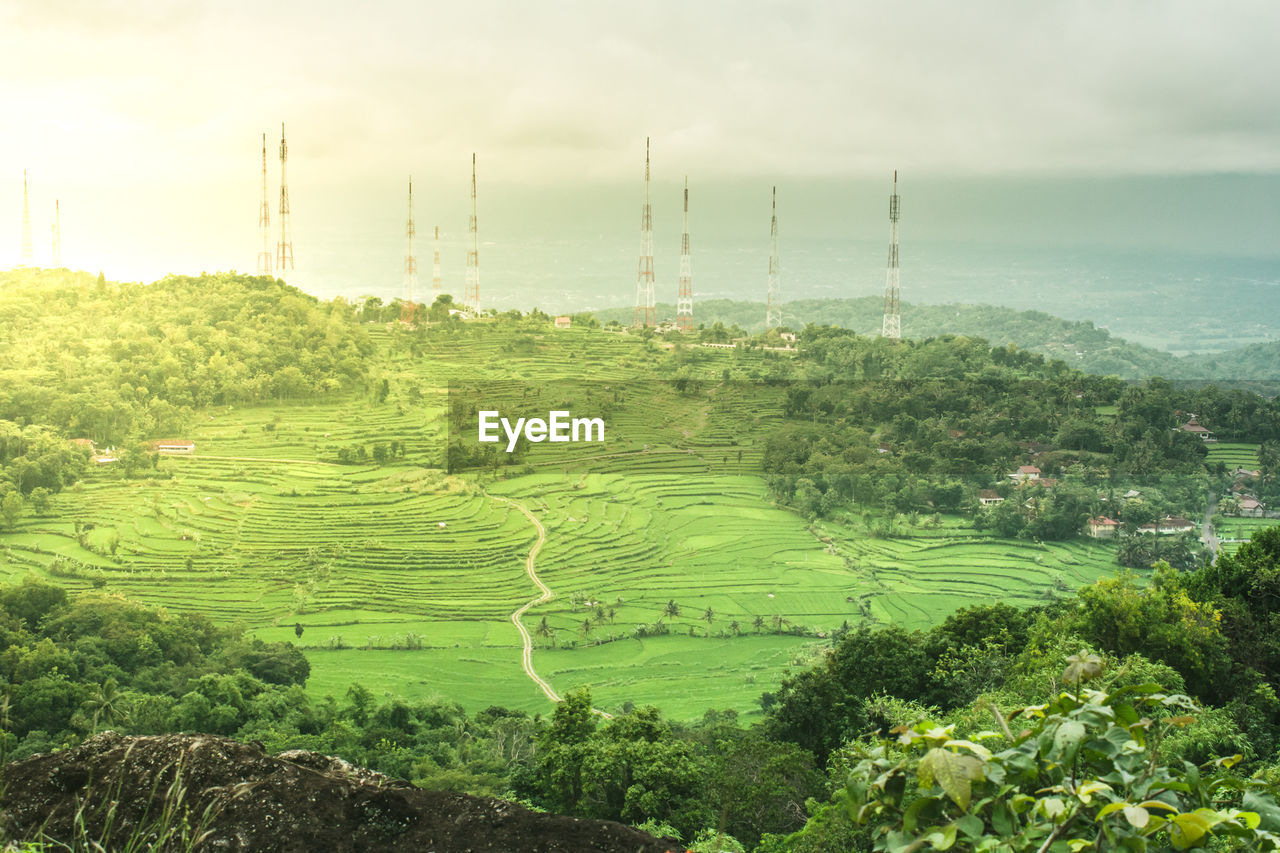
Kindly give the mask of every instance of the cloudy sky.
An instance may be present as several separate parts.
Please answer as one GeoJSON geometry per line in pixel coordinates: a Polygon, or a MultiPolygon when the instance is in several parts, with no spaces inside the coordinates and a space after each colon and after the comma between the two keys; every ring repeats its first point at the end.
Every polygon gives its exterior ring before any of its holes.
{"type": "MultiPolygon", "coordinates": [[[[68,260],[128,277],[154,276],[179,263],[246,270],[242,244],[255,242],[261,135],[267,131],[274,193],[280,121],[288,121],[295,228],[331,234],[346,214],[359,223],[369,210],[389,208],[412,172],[424,196],[447,196],[449,216],[464,208],[470,152],[478,152],[485,188],[507,187],[526,201],[540,188],[635,186],[645,135],[653,138],[656,178],[710,182],[871,181],[901,169],[917,187],[930,180],[1098,180],[1113,176],[1274,175],[1280,171],[1280,2],[1141,2],[722,2],[718,0],[615,2],[160,2],[156,0],[0,0],[0,267],[17,262],[22,170],[30,169],[37,252],[47,247],[53,197],[61,198],[68,260]]],[[[513,222],[537,213],[514,209],[506,212],[513,222]]]]}

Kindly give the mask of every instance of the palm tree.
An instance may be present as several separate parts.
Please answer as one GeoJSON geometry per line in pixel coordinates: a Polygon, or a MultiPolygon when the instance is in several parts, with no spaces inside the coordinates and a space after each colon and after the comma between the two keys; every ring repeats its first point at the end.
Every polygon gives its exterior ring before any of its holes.
{"type": "Polygon", "coordinates": [[[585,638],[590,632],[594,626],[590,618],[585,618],[582,623],[579,630],[585,638]]]}
{"type": "Polygon", "coordinates": [[[730,629],[735,636],[739,636],[741,632],[740,624],[737,620],[733,620],[730,624],[730,629]]]}
{"type": "Polygon", "coordinates": [[[663,615],[669,617],[674,618],[679,616],[680,610],[679,605],[675,603],[672,598],[665,606],[663,610],[663,615]]]}
{"type": "Polygon", "coordinates": [[[707,636],[710,637],[711,626],[715,619],[715,613],[711,607],[707,607],[702,617],[703,620],[707,622],[708,626],[707,632],[707,636]]]}
{"type": "Polygon", "coordinates": [[[761,615],[756,615],[753,619],[752,625],[757,634],[762,630],[765,623],[764,617],[761,615]]]}
{"type": "Polygon", "coordinates": [[[88,706],[92,711],[92,729],[96,734],[100,721],[108,726],[113,723],[123,721],[127,715],[126,703],[124,697],[119,693],[117,683],[114,678],[109,678],[94,690],[88,701],[88,706]]]}
{"type": "Polygon", "coordinates": [[[555,644],[555,632],[549,624],[545,615],[541,620],[539,624],[535,629],[535,634],[543,639],[550,639],[554,648],[555,644]]]}

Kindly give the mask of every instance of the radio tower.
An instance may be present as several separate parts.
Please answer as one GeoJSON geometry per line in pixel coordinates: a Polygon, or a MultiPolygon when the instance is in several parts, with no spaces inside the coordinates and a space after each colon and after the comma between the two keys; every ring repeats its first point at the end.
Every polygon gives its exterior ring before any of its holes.
{"type": "Polygon", "coordinates": [[[438,224],[434,229],[433,264],[433,274],[432,285],[433,297],[438,296],[440,292],[441,288],[440,257],[439,230],[438,224]]]}
{"type": "Polygon", "coordinates": [[[409,323],[414,323],[416,310],[415,297],[417,278],[417,263],[414,248],[414,242],[416,231],[413,216],[412,181],[410,176],[408,187],[408,214],[405,233],[407,244],[404,266],[405,297],[402,312],[402,321],[409,323]]]}
{"type": "Polygon", "coordinates": [[[61,254],[60,225],[60,201],[55,198],[55,220],[52,226],[52,261],[51,266],[56,269],[62,267],[61,254]]]}
{"type": "Polygon", "coordinates": [[[651,216],[649,138],[646,137],[646,148],[644,198],[642,209],[642,239],[638,273],[637,292],[634,325],[647,327],[655,325],[655,296],[652,225],[651,216]]]}
{"type": "Polygon", "coordinates": [[[472,210],[469,222],[469,233],[470,245],[467,252],[464,300],[464,304],[470,306],[475,312],[479,313],[479,273],[476,175],[476,156],[473,151],[473,168],[471,194],[472,204],[472,210]]]}
{"type": "Polygon", "coordinates": [[[289,203],[286,172],[287,148],[284,123],[282,121],[282,131],[280,149],[281,173],[281,183],[279,209],[280,227],[280,239],[277,247],[276,258],[276,265],[279,270],[294,269],[294,256],[290,233],[289,218],[289,203]]]}
{"type": "Polygon", "coordinates": [[[893,189],[889,203],[890,239],[882,331],[882,338],[901,339],[900,295],[899,290],[899,259],[898,226],[900,210],[900,199],[896,188],[897,174],[895,169],[893,189]]]}
{"type": "Polygon", "coordinates": [[[258,254],[257,271],[258,276],[272,276],[272,254],[270,248],[269,200],[267,178],[267,154],[266,133],[262,135],[262,194],[259,223],[261,243],[261,248],[258,254]]]}
{"type": "Polygon", "coordinates": [[[773,189],[771,224],[771,251],[769,263],[768,287],[765,331],[781,326],[781,305],[779,276],[780,272],[776,209],[776,185],[773,189]]]}
{"type": "Polygon", "coordinates": [[[34,255],[31,232],[28,186],[28,172],[24,169],[24,190],[21,257],[21,262],[24,266],[32,264],[34,255]]]}
{"type": "Polygon", "coordinates": [[[693,311],[690,239],[688,223],[688,189],[686,176],[684,189],[683,228],[677,303],[677,329],[682,332],[692,332],[693,328],[692,310],[693,311]]]}

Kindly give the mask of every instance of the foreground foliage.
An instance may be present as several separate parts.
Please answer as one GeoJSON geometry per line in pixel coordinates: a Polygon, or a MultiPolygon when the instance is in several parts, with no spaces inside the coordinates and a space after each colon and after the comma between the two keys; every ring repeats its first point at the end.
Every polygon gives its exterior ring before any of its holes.
{"type": "Polygon", "coordinates": [[[1110,692],[1081,688],[1078,683],[1101,672],[1098,657],[1075,655],[1065,677],[1076,684],[1046,704],[1026,707],[1005,718],[992,707],[1000,731],[983,733],[975,741],[955,737],[954,727],[925,722],[896,728],[897,738],[864,747],[840,798],[856,822],[871,825],[875,849],[903,853],[923,848],[992,851],[1168,850],[1184,850],[1222,841],[1237,849],[1275,850],[1280,847],[1275,803],[1267,793],[1228,772],[1241,756],[1220,757],[1202,769],[1189,762],[1165,763],[1158,750],[1162,739],[1194,722],[1194,705],[1187,696],[1165,694],[1157,684],[1134,686],[1110,692]]]}

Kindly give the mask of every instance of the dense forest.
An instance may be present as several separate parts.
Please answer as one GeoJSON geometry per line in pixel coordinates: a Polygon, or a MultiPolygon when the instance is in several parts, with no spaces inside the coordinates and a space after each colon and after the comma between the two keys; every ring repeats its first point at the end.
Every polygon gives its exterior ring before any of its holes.
{"type": "Polygon", "coordinates": [[[774,496],[811,518],[853,512],[899,514],[970,513],[975,525],[1003,537],[1061,540],[1080,536],[1088,518],[1107,514],[1122,521],[1120,559],[1126,566],[1145,567],[1158,558],[1186,569],[1198,564],[1193,534],[1157,541],[1136,534],[1139,527],[1169,515],[1199,518],[1209,492],[1225,492],[1236,475],[1220,464],[1207,466],[1205,442],[1179,427],[1193,415],[1223,440],[1259,443],[1256,490],[1269,498],[1276,488],[1280,425],[1280,402],[1249,392],[1210,385],[1184,390],[1158,379],[1132,384],[1080,372],[1035,353],[954,336],[897,342],[864,337],[832,327],[808,327],[797,336],[799,353],[786,376],[786,424],[768,437],[763,463],[774,496]],[[1021,466],[1034,468],[1035,479],[1018,479],[1021,466]]]}
{"type": "Polygon", "coordinates": [[[355,321],[356,310],[339,299],[325,304],[277,280],[232,275],[172,276],[150,285],[108,282],[103,277],[60,270],[17,270],[0,274],[0,338],[5,342],[0,381],[0,520],[10,524],[29,504],[41,513],[48,498],[82,475],[95,445],[115,448],[123,468],[132,471],[147,464],[143,440],[181,436],[197,407],[307,398],[349,390],[363,384],[371,344],[355,321]]]}
{"type": "Polygon", "coordinates": [[[1188,574],[1160,567],[1149,585],[1124,575],[1081,589],[1077,595],[1024,611],[1000,603],[958,611],[929,631],[859,628],[840,631],[817,666],[791,674],[779,691],[761,696],[762,719],[748,726],[734,713],[709,709],[699,722],[681,725],[647,706],[601,721],[585,692],[572,693],[546,718],[494,707],[471,716],[451,703],[380,700],[356,683],[342,696],[315,700],[305,691],[306,661],[291,644],[251,642],[198,616],[151,610],[118,598],[67,592],[31,579],[0,590],[0,671],[7,709],[2,747],[9,758],[64,746],[107,728],[129,733],[203,731],[262,741],[271,750],[319,750],[432,787],[513,797],[549,810],[623,821],[687,839],[720,837],[714,849],[777,851],[903,849],[935,832],[982,850],[981,838],[1021,839],[1011,850],[1058,849],[1050,837],[1097,843],[1130,835],[1149,838],[1151,849],[1182,849],[1194,822],[1204,840],[1241,838],[1242,849],[1267,849],[1280,831],[1280,811],[1267,794],[1280,780],[1280,526],[1211,566],[1188,574]]]}
{"type": "Polygon", "coordinates": [[[340,300],[323,303],[277,280],[233,275],[171,276],[149,285],[110,282],[81,273],[18,270],[0,275],[0,337],[6,341],[6,358],[0,368],[0,422],[52,425],[70,437],[86,437],[100,444],[118,444],[134,438],[180,432],[195,407],[306,397],[350,388],[364,378],[363,360],[373,350],[354,322],[355,310],[340,300]]]}

